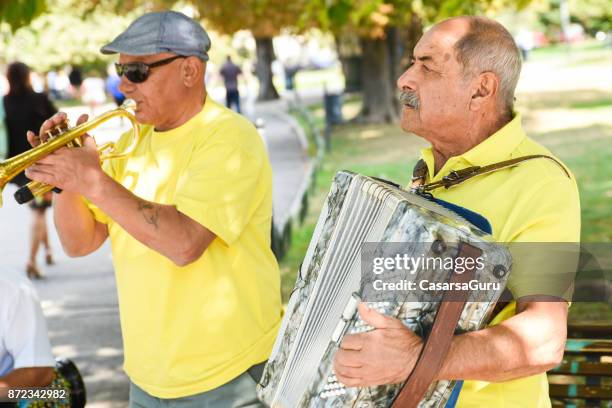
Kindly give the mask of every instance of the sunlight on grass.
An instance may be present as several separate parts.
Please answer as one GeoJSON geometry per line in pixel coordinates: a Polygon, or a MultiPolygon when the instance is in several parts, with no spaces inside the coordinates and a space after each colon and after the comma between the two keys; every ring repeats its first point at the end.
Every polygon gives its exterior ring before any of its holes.
{"type": "Polygon", "coordinates": [[[373,129],[369,129],[371,130],[366,130],[359,132],[359,138],[362,139],[372,139],[381,137],[383,135],[382,131],[373,129]]]}

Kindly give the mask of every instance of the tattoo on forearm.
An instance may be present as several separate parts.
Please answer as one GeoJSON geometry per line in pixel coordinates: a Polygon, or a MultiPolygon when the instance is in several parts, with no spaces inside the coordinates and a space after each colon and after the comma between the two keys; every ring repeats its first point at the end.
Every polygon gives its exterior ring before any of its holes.
{"type": "Polygon", "coordinates": [[[141,211],[144,218],[147,223],[153,225],[158,230],[158,226],[159,212],[160,208],[150,203],[144,201],[140,201],[138,205],[139,212],[141,211]]]}

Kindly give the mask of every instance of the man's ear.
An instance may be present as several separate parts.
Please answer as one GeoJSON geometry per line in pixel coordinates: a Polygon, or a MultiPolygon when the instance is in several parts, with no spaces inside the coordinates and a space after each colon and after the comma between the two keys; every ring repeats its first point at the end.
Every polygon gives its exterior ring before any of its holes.
{"type": "Polygon", "coordinates": [[[186,87],[193,87],[194,85],[198,85],[203,77],[203,62],[196,57],[191,56],[186,58],[182,66],[182,70],[183,82],[186,87]]]}
{"type": "Polygon", "coordinates": [[[498,95],[499,85],[499,80],[496,74],[492,72],[483,72],[474,79],[470,104],[470,110],[475,111],[482,109],[482,107],[490,103],[491,101],[496,99],[498,95]]]}

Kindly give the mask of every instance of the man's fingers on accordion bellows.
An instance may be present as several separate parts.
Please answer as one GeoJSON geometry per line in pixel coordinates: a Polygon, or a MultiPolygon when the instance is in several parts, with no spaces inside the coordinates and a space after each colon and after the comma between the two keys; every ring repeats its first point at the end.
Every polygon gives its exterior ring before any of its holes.
{"type": "Polygon", "coordinates": [[[363,302],[359,304],[358,308],[361,319],[370,325],[377,329],[404,328],[406,328],[401,321],[395,318],[384,315],[375,310],[368,307],[367,304],[363,302]]]}

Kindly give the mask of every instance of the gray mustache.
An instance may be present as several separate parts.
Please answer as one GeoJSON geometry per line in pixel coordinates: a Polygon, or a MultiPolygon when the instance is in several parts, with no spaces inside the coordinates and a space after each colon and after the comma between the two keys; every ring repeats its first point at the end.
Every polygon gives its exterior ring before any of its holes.
{"type": "Polygon", "coordinates": [[[399,99],[402,104],[407,105],[412,108],[416,110],[418,110],[420,105],[420,101],[418,97],[415,92],[410,92],[402,91],[399,96],[399,99]]]}

